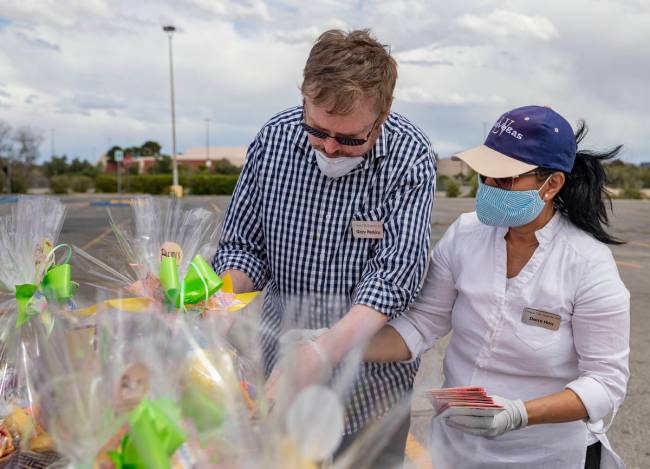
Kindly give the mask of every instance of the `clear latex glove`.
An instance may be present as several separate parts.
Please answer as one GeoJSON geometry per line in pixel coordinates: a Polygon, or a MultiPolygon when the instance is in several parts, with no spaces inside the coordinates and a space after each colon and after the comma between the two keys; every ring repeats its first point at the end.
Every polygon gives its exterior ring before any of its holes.
{"type": "Polygon", "coordinates": [[[332,376],[333,368],[326,352],[315,340],[329,329],[301,329],[288,331],[279,339],[280,347],[280,357],[265,385],[266,397],[272,404],[276,402],[282,393],[283,398],[289,399],[298,392],[308,386],[325,382],[332,376]]]}
{"type": "Polygon", "coordinates": [[[457,414],[446,418],[446,423],[450,426],[472,435],[485,437],[491,439],[513,430],[517,430],[526,427],[528,423],[528,416],[523,400],[511,400],[497,396],[493,396],[494,402],[504,407],[504,410],[493,416],[477,416],[471,415],[472,409],[467,409],[467,415],[457,414]]]}

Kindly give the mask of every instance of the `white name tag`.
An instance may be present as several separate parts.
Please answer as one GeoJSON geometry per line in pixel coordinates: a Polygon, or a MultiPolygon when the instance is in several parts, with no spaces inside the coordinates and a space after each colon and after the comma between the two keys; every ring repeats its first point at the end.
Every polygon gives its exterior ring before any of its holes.
{"type": "Polygon", "coordinates": [[[555,331],[559,329],[561,321],[561,316],[557,314],[526,307],[523,312],[522,318],[522,322],[529,325],[540,327],[550,330],[555,331]]]}
{"type": "Polygon", "coordinates": [[[373,221],[357,220],[353,220],[352,225],[353,237],[360,239],[383,239],[384,233],[383,225],[383,221],[373,221]]]}

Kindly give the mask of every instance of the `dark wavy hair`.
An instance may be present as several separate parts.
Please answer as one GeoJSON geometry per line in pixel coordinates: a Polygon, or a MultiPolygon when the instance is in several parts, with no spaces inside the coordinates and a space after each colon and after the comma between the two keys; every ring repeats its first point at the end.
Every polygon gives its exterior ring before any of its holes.
{"type": "MultiPolygon", "coordinates": [[[[554,205],[563,215],[567,216],[574,225],[590,234],[600,241],[607,244],[618,245],[626,242],[608,234],[605,228],[609,227],[608,208],[612,211],[612,204],[610,194],[606,189],[607,177],[603,162],[617,157],[623,147],[621,144],[606,151],[600,152],[582,149],[577,150],[574,166],[571,173],[565,173],[565,184],[554,199],[554,205]]],[[[588,133],[588,128],[583,120],[580,120],[575,134],[576,142],[578,146],[588,133]]],[[[540,182],[546,180],[555,170],[541,167],[537,174],[540,182]]]]}

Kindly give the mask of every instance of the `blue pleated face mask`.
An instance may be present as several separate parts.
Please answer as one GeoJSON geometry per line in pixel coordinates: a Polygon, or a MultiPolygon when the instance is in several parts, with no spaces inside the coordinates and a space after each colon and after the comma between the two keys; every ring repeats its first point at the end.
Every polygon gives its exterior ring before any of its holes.
{"type": "MultiPolygon", "coordinates": [[[[502,189],[484,184],[479,177],[479,188],[476,197],[476,210],[479,220],[486,225],[504,227],[516,227],[525,225],[536,219],[542,211],[545,205],[539,193],[541,189],[519,191],[502,189]]],[[[550,177],[542,184],[542,189],[550,177]]]]}

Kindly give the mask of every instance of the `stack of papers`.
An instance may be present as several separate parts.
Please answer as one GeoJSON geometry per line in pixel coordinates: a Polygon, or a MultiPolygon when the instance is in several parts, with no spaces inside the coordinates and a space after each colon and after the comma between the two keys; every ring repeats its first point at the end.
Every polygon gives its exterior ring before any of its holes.
{"type": "Polygon", "coordinates": [[[427,391],[426,394],[433,406],[437,416],[443,415],[447,416],[458,415],[491,416],[495,415],[503,410],[503,406],[495,403],[492,397],[488,396],[483,387],[457,387],[455,388],[438,388],[427,391]]]}

